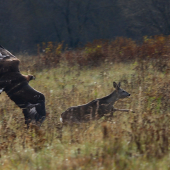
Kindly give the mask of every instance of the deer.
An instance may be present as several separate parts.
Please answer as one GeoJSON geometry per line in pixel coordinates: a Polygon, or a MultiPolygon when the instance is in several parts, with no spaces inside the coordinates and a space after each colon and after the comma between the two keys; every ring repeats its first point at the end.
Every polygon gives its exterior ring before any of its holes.
{"type": "Polygon", "coordinates": [[[130,94],[121,88],[120,89],[121,84],[119,81],[118,85],[116,82],[113,82],[113,86],[115,89],[112,93],[104,97],[93,100],[90,102],[86,104],[75,106],[73,106],[69,108],[61,114],[60,121],[64,124],[69,124],[74,123],[78,124],[92,120],[97,120],[110,113],[110,117],[113,117],[113,113],[116,111],[120,111],[127,112],[132,111],[128,109],[117,109],[113,107],[114,103],[120,99],[126,98],[130,96],[130,94]]]}

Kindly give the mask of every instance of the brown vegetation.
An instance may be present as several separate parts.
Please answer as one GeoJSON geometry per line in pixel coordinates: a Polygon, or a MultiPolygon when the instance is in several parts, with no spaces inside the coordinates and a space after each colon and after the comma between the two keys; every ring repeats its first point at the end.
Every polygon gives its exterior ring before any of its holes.
{"type": "Polygon", "coordinates": [[[21,72],[36,74],[36,82],[30,82],[30,84],[44,93],[47,99],[46,104],[48,115],[40,130],[33,128],[27,130],[24,126],[24,118],[21,112],[9,99],[6,95],[2,93],[0,99],[0,168],[7,169],[109,169],[169,169],[170,117],[170,111],[169,107],[170,103],[169,96],[170,92],[169,67],[169,37],[161,37],[145,38],[143,43],[139,45],[128,39],[120,38],[112,42],[103,42],[90,44],[83,49],[74,51],[65,51],[57,54],[56,62],[52,63],[49,56],[56,56],[50,52],[43,54],[39,53],[38,57],[20,57],[22,64],[21,72]],[[110,81],[118,81],[122,82],[122,87],[132,94],[130,98],[115,104],[115,107],[122,108],[132,108],[136,113],[115,112],[113,118],[103,118],[94,122],[84,123],[79,126],[64,127],[62,132],[59,119],[62,112],[67,108],[74,105],[78,105],[106,95],[114,89],[110,89],[110,81]],[[91,60],[89,56],[93,56],[97,64],[91,60]],[[80,53],[82,60],[78,59],[80,53]],[[46,64],[41,62],[46,60],[46,64]],[[95,52],[100,55],[94,55],[95,52]]]}
{"type": "Polygon", "coordinates": [[[98,66],[106,61],[113,62],[127,62],[131,61],[132,62],[142,60],[141,62],[147,62],[148,60],[152,63],[153,69],[157,69],[160,71],[165,71],[167,68],[167,60],[169,60],[169,56],[170,50],[169,48],[170,44],[170,36],[155,36],[150,38],[146,36],[141,44],[137,44],[136,42],[131,39],[120,37],[113,41],[100,40],[96,40],[91,43],[89,43],[83,48],[75,50],[71,50],[64,49],[63,53],[63,44],[55,44],[50,42],[46,45],[44,42],[42,46],[38,45],[38,52],[40,59],[45,66],[53,66],[57,64],[60,60],[64,60],[70,65],[74,65],[76,63],[81,66],[98,66]]]}

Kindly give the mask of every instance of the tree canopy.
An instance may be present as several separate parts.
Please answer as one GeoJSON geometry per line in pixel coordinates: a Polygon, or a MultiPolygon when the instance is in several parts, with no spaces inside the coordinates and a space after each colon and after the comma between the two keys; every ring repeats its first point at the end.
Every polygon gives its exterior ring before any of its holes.
{"type": "Polygon", "coordinates": [[[170,31],[170,2],[167,0],[128,0],[130,1],[122,0],[92,0],[49,0],[9,0],[0,2],[0,44],[14,51],[22,51],[35,52],[37,44],[50,41],[57,42],[62,42],[69,47],[73,48],[84,44],[95,39],[113,39],[118,36],[124,36],[136,39],[140,39],[143,35],[150,35],[161,34],[168,35],[170,31]]]}

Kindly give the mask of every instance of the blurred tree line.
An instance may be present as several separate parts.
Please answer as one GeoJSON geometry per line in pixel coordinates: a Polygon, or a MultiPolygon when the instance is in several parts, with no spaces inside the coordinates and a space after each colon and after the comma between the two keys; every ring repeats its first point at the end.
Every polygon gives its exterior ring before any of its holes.
{"type": "Polygon", "coordinates": [[[149,35],[162,34],[166,35],[170,34],[170,0],[104,0],[50,0],[10,0],[4,1],[0,0],[0,44],[4,45],[7,48],[14,51],[21,51],[36,52],[36,45],[41,43],[50,41],[59,42],[64,42],[69,47],[73,48],[84,44],[95,39],[113,39],[118,36],[124,36],[139,40],[143,35],[149,35]]]}

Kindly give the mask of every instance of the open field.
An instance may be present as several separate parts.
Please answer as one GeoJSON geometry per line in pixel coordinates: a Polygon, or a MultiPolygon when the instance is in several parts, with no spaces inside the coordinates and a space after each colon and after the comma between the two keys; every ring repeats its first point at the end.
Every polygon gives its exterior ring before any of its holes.
{"type": "Polygon", "coordinates": [[[152,170],[166,169],[170,169],[170,154],[169,149],[170,137],[170,101],[169,97],[170,91],[170,86],[169,61],[166,62],[166,70],[159,70],[164,66],[160,64],[155,60],[133,60],[126,62],[113,62],[105,59],[100,66],[81,66],[80,64],[70,65],[63,59],[56,66],[43,68],[38,67],[37,57],[26,57],[18,56],[21,60],[21,72],[26,74],[30,73],[36,76],[36,80],[30,82],[30,85],[45,95],[46,99],[46,107],[48,115],[40,130],[28,129],[24,124],[24,118],[20,109],[3,93],[0,96],[0,169],[26,169],[30,170],[51,169],[77,169],[81,170],[86,169],[94,169],[98,170],[107,169],[130,169],[152,170]],[[98,121],[91,122],[73,126],[74,127],[65,126],[62,131],[59,119],[61,113],[71,106],[84,104],[96,98],[99,98],[109,94],[114,90],[112,81],[121,82],[121,87],[131,94],[131,97],[118,101],[115,105],[116,108],[123,109],[132,109],[136,113],[115,112],[113,119],[104,117],[98,121]]]}

